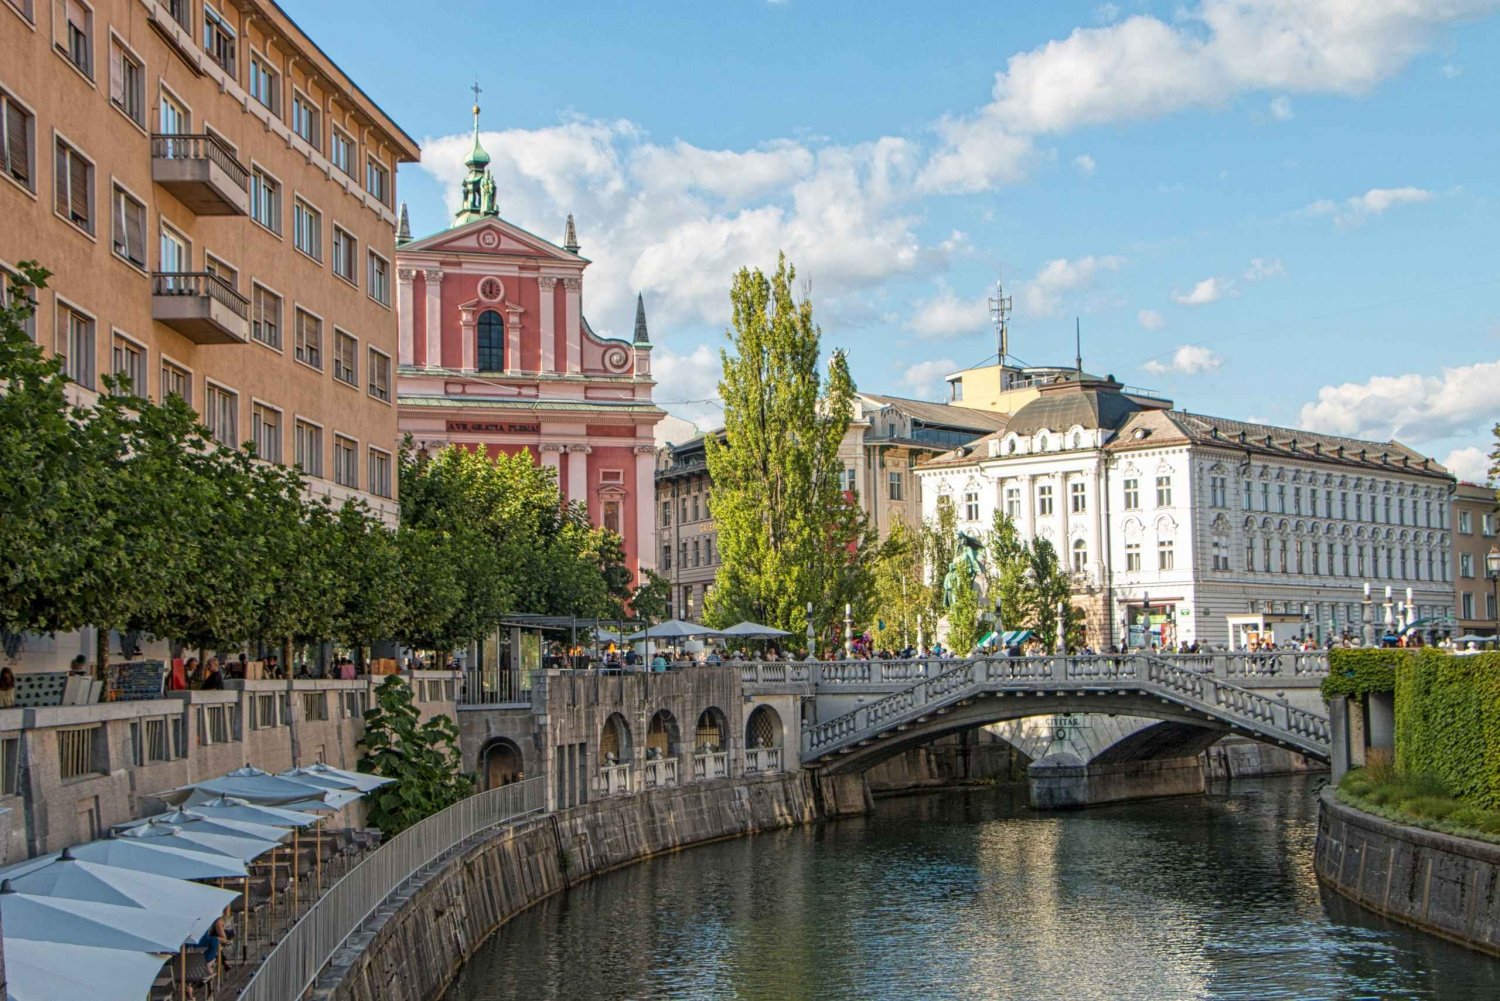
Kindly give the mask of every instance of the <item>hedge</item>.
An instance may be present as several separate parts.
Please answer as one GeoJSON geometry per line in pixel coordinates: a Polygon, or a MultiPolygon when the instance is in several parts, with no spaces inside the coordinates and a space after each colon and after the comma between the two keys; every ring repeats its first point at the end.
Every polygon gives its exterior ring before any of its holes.
{"type": "Polygon", "coordinates": [[[1337,696],[1360,696],[1370,692],[1394,692],[1396,684],[1396,667],[1420,652],[1414,649],[1388,648],[1337,649],[1329,650],[1330,672],[1321,685],[1324,700],[1337,696]]]}
{"type": "Polygon", "coordinates": [[[1404,775],[1432,775],[1461,800],[1491,809],[1500,808],[1500,652],[1458,656],[1427,649],[1415,651],[1388,651],[1405,655],[1395,661],[1395,715],[1396,769],[1404,775]]]}

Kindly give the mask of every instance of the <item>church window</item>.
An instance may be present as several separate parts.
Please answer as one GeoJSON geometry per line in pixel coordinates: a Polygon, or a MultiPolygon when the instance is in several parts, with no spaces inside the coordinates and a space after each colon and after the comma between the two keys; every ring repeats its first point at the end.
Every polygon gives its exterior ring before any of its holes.
{"type": "Polygon", "coordinates": [[[608,531],[618,535],[620,531],[620,504],[616,501],[606,501],[603,506],[603,527],[608,531]]]}
{"type": "Polygon", "coordinates": [[[503,318],[494,310],[487,310],[479,317],[477,325],[477,366],[479,371],[501,371],[505,370],[504,353],[504,344],[505,334],[503,318]]]}

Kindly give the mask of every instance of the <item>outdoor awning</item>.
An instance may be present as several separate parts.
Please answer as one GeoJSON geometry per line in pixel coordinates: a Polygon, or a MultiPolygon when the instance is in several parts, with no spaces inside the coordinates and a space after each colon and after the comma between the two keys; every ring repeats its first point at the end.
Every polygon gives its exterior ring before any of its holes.
{"type": "Polygon", "coordinates": [[[999,637],[995,631],[990,631],[983,636],[975,646],[982,648],[991,646],[995,644],[999,637]]]}
{"type": "Polygon", "coordinates": [[[139,1001],[146,997],[164,962],[163,957],[149,953],[83,946],[16,938],[7,933],[4,948],[7,1001],[57,1001],[70,998],[85,998],[91,1001],[139,1001]]]}
{"type": "Polygon", "coordinates": [[[247,871],[242,861],[223,855],[200,850],[188,850],[137,839],[108,838],[75,846],[68,850],[78,859],[175,878],[192,880],[246,876],[247,871]]]}
{"type": "Polygon", "coordinates": [[[190,807],[192,812],[216,818],[285,827],[305,827],[317,823],[321,818],[314,814],[277,807],[253,804],[246,800],[227,796],[209,796],[200,801],[194,801],[190,796],[190,807]]]}
{"type": "Polygon", "coordinates": [[[1007,631],[1001,636],[1001,644],[1008,646],[1022,643],[1033,636],[1033,631],[1029,629],[1022,629],[1020,630],[1011,630],[1007,631]]]}
{"type": "Polygon", "coordinates": [[[684,639],[698,637],[713,637],[723,635],[721,632],[701,624],[675,619],[670,619],[637,633],[629,635],[626,640],[633,641],[648,639],[684,639]]]}

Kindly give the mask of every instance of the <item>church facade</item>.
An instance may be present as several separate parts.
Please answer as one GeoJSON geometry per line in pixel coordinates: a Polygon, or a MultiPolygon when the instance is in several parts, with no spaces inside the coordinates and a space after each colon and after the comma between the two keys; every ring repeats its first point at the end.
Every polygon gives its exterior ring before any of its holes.
{"type": "Polygon", "coordinates": [[[449,229],[412,241],[403,209],[396,253],[399,354],[397,395],[399,428],[421,449],[455,444],[494,455],[528,452],[536,462],[555,469],[564,498],[585,505],[593,522],[620,533],[632,571],[653,568],[656,548],[654,510],[655,426],[665,415],[652,399],[651,345],[642,301],[638,298],[631,341],[595,335],[583,313],[584,273],[590,261],[581,255],[571,215],[560,246],[500,218],[489,158],[479,143],[476,106],[474,144],[469,156],[460,206],[449,229]]]}

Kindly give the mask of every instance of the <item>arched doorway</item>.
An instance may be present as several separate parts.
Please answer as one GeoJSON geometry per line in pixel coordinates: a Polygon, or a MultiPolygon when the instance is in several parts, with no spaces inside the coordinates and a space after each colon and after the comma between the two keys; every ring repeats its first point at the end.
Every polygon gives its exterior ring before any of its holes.
{"type": "Polygon", "coordinates": [[[501,738],[490,741],[482,748],[480,756],[480,769],[485,789],[492,789],[520,781],[524,778],[524,762],[521,750],[514,742],[508,739],[501,738]]]}
{"type": "Polygon", "coordinates": [[[598,764],[600,775],[600,790],[603,795],[630,793],[633,756],[632,740],[628,724],[621,714],[613,713],[606,720],[601,733],[598,755],[598,764]]]}
{"type": "Polygon", "coordinates": [[[729,771],[728,739],[729,731],[726,717],[721,709],[710,706],[701,713],[696,724],[694,737],[693,774],[695,780],[708,780],[728,777],[729,771]]]}
{"type": "Polygon", "coordinates": [[[745,770],[746,774],[761,772],[778,772],[782,770],[783,727],[779,714],[769,705],[760,705],[752,712],[746,721],[745,750],[745,770]]]}
{"type": "Polygon", "coordinates": [[[657,711],[651,718],[646,734],[646,759],[643,771],[644,784],[646,788],[677,785],[678,779],[678,758],[681,748],[680,730],[674,715],[666,709],[657,711]]]}

